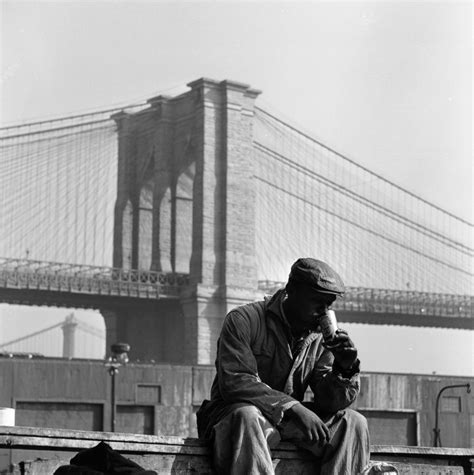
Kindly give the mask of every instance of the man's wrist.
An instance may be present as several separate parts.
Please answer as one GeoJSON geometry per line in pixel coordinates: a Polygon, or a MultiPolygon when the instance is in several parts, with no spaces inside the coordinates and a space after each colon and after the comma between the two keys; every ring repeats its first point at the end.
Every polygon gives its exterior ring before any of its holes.
{"type": "Polygon", "coordinates": [[[289,415],[293,414],[295,410],[295,406],[298,406],[302,404],[300,403],[302,402],[294,400],[290,405],[289,403],[286,409],[285,407],[284,413],[285,415],[289,415]]]}

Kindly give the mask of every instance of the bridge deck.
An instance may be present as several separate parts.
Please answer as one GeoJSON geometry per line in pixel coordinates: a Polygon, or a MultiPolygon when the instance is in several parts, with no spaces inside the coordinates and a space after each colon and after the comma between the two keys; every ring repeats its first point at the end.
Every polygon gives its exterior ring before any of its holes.
{"type": "MultiPolygon", "coordinates": [[[[30,475],[53,473],[56,468],[67,463],[74,452],[91,447],[104,440],[113,448],[147,469],[155,470],[160,474],[212,474],[209,447],[199,439],[131,434],[20,427],[0,427],[0,448],[9,449],[17,453],[13,458],[13,474],[26,473],[30,475]],[[38,450],[45,451],[42,457],[38,459],[38,450]]],[[[473,473],[474,449],[391,446],[372,445],[371,458],[375,461],[384,461],[397,467],[400,474],[425,475],[465,475],[473,473]]],[[[277,474],[307,474],[314,473],[315,463],[311,456],[295,448],[292,444],[282,443],[272,453],[277,474]]]]}
{"type": "MultiPolygon", "coordinates": [[[[179,298],[181,290],[189,285],[189,276],[185,274],[131,269],[124,269],[29,260],[23,259],[0,258],[0,302],[87,308],[99,308],[101,303],[108,299],[152,302],[162,298],[179,298]]],[[[374,289],[358,287],[348,287],[343,299],[339,300],[335,306],[336,310],[346,312],[345,321],[351,321],[352,315],[358,315],[354,321],[365,323],[380,323],[379,315],[386,315],[390,321],[382,323],[408,325],[450,327],[472,329],[474,314],[473,296],[384,289],[374,289]],[[393,316],[402,316],[399,322],[393,316]]],[[[283,286],[284,283],[272,281],[260,281],[258,285],[261,293],[270,293],[283,286]]]]}

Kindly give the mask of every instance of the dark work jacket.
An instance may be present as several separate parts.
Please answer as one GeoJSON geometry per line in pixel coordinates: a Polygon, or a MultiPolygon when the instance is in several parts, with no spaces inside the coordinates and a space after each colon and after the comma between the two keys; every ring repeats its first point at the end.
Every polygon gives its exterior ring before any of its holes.
{"type": "Polygon", "coordinates": [[[306,337],[299,353],[293,357],[289,337],[289,327],[281,311],[282,300],[285,296],[284,290],[280,290],[272,297],[263,301],[248,304],[234,309],[226,316],[218,343],[216,362],[217,373],[211,389],[211,400],[204,401],[197,414],[198,432],[200,437],[207,438],[211,436],[213,426],[229,413],[231,406],[236,403],[253,404],[276,426],[280,423],[286,410],[303,399],[306,390],[309,386],[314,394],[314,401],[317,412],[325,415],[332,414],[350,405],[355,399],[359,391],[360,384],[358,372],[348,379],[332,370],[333,354],[322,346],[322,335],[318,332],[312,332],[306,337]]]}

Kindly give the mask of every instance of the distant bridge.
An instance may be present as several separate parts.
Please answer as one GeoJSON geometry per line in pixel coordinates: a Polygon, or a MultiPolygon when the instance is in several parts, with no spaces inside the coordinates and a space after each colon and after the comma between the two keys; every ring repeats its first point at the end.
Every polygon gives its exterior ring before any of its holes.
{"type": "Polygon", "coordinates": [[[37,358],[47,356],[70,358],[78,357],[93,358],[104,358],[105,354],[105,332],[78,319],[71,312],[64,320],[11,340],[0,342],[0,357],[16,357],[37,358]]]}
{"type": "Polygon", "coordinates": [[[300,256],[314,256],[331,264],[342,276],[348,287],[347,295],[335,305],[341,320],[356,322],[472,329],[474,274],[473,225],[370,170],[256,104],[259,91],[239,82],[202,79],[189,83],[189,91],[176,97],[160,96],[130,106],[0,129],[0,257],[0,302],[107,309],[108,339],[125,338],[147,358],[160,347],[162,358],[193,364],[213,362],[212,349],[227,309],[284,283],[292,262],[300,256]],[[184,334],[188,343],[183,361],[179,350],[184,334]],[[148,342],[142,345],[141,337],[145,332],[148,342]],[[142,331],[130,321],[144,325],[142,331]]]}

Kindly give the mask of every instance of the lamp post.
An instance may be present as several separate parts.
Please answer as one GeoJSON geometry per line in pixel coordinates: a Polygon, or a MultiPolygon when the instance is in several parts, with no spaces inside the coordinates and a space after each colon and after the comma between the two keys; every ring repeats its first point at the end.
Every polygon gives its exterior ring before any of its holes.
{"type": "Polygon", "coordinates": [[[441,447],[440,431],[439,426],[439,403],[441,395],[445,390],[452,388],[462,388],[462,387],[466,388],[468,394],[471,392],[470,382],[465,384],[449,385],[445,386],[439,391],[436,399],[435,414],[435,428],[433,429],[434,433],[434,447],[441,447]]]}
{"type": "Polygon", "coordinates": [[[111,354],[105,362],[105,365],[111,378],[111,431],[115,433],[116,417],[116,375],[118,372],[120,367],[127,364],[129,360],[128,353],[130,350],[130,345],[126,343],[116,343],[111,345],[111,354]]]}

